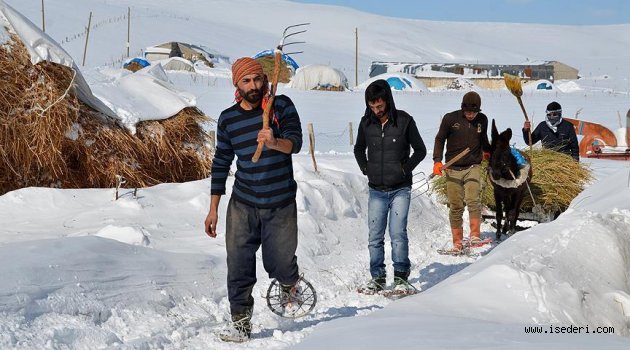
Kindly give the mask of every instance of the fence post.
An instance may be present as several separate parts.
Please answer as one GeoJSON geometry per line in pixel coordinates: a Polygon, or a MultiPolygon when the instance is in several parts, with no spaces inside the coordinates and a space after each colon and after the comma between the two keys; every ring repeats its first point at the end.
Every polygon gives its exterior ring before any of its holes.
{"type": "Polygon", "coordinates": [[[314,133],[313,124],[312,123],[308,123],[308,129],[310,144],[310,152],[315,172],[318,172],[317,167],[314,151],[315,149],[315,137],[314,133]]]}
{"type": "Polygon", "coordinates": [[[42,17],[42,30],[45,34],[46,31],[45,24],[45,11],[44,0],[41,1],[42,17]]]}
{"type": "Polygon", "coordinates": [[[130,18],[131,14],[130,11],[130,7],[128,7],[128,12],[127,16],[128,22],[127,41],[126,45],[127,47],[127,56],[129,59],[130,55],[130,22],[131,22],[130,18]]]}
{"type": "Polygon", "coordinates": [[[214,130],[210,130],[209,133],[209,141],[211,148],[212,146],[212,151],[214,152],[216,148],[216,131],[214,130]]]}
{"type": "Polygon", "coordinates": [[[351,122],[349,122],[349,135],[350,145],[354,145],[353,134],[353,123],[351,122]]]}
{"type": "Polygon", "coordinates": [[[84,50],[82,64],[82,66],[85,66],[86,55],[88,43],[89,36],[91,24],[92,12],[90,12],[89,17],[89,19],[87,28],[87,32],[84,50]]]}

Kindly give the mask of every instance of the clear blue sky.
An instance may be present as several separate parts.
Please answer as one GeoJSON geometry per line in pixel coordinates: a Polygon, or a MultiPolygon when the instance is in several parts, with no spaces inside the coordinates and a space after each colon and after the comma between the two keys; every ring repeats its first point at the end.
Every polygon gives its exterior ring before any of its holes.
{"type": "Polygon", "coordinates": [[[630,23],[630,0],[440,0],[436,1],[414,0],[291,0],[295,2],[336,5],[354,8],[366,12],[387,16],[420,19],[446,21],[514,22],[521,23],[561,24],[578,25],[630,23]]]}

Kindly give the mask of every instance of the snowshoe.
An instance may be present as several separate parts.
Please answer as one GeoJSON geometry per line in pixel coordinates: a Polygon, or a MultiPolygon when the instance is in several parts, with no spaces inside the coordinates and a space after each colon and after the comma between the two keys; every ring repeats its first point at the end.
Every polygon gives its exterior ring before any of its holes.
{"type": "Polygon", "coordinates": [[[313,310],[316,304],[317,300],[316,292],[313,286],[301,276],[294,285],[283,285],[275,279],[273,279],[268,289],[266,298],[267,300],[267,305],[272,312],[282,317],[291,318],[297,318],[305,316],[313,310]]]}
{"type": "Polygon", "coordinates": [[[239,343],[247,341],[250,339],[251,329],[251,314],[246,313],[244,314],[238,314],[232,315],[232,321],[227,324],[219,333],[218,335],[221,340],[227,342],[234,342],[239,343]]]}
{"type": "Polygon", "coordinates": [[[492,238],[480,239],[476,237],[474,237],[470,239],[464,239],[463,243],[464,247],[473,248],[477,248],[493,242],[492,238]]]}
{"type": "Polygon", "coordinates": [[[400,298],[418,293],[420,291],[409,283],[406,278],[395,277],[394,282],[394,289],[384,290],[381,294],[384,296],[390,298],[400,298]]]}
{"type": "Polygon", "coordinates": [[[386,278],[384,277],[378,277],[370,280],[367,284],[363,286],[358,288],[357,290],[359,293],[369,295],[380,294],[385,290],[386,286],[386,278]]]}
{"type": "Polygon", "coordinates": [[[454,247],[449,249],[439,249],[438,248],[437,253],[441,255],[446,255],[458,257],[466,256],[471,257],[475,257],[480,255],[474,252],[473,252],[471,248],[465,246],[460,249],[454,247]]]}

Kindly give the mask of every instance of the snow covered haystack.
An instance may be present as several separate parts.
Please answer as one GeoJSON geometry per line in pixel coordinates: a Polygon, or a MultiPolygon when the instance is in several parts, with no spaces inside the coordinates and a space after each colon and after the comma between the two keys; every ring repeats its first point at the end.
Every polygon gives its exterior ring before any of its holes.
{"type": "Polygon", "coordinates": [[[348,89],[348,82],[346,76],[339,70],[327,65],[308,65],[298,69],[296,73],[287,86],[288,87],[304,90],[315,90],[342,91],[348,89]]]}
{"type": "Polygon", "coordinates": [[[135,136],[126,128],[106,104],[94,97],[73,62],[59,62],[69,57],[54,41],[26,19],[2,2],[0,6],[0,26],[9,38],[0,47],[0,145],[0,194],[20,188],[32,186],[44,186],[71,188],[114,187],[118,175],[124,177],[127,186],[142,187],[165,182],[179,182],[200,179],[208,176],[211,164],[211,152],[206,146],[209,138],[200,125],[209,119],[195,107],[184,108],[174,116],[159,121],[145,120],[137,124],[135,136]],[[54,64],[41,56],[53,57],[54,64]]]}

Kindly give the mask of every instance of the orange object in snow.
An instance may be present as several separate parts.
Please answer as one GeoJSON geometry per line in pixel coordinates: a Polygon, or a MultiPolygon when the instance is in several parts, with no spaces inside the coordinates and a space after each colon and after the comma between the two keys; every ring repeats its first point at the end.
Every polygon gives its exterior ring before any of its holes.
{"type": "MultiPolygon", "coordinates": [[[[582,135],[583,137],[579,145],[579,153],[581,157],[602,158],[626,160],[630,160],[630,150],[626,149],[617,150],[618,142],[614,133],[603,125],[591,122],[568,118],[562,118],[573,124],[577,135],[582,135]]],[[[626,131],[626,138],[628,138],[628,134],[626,131]]]]}

